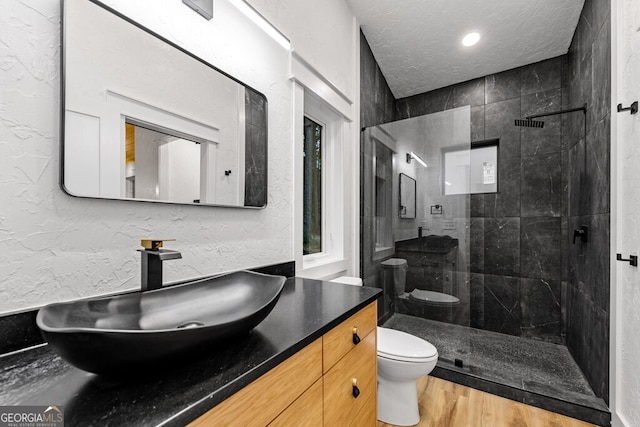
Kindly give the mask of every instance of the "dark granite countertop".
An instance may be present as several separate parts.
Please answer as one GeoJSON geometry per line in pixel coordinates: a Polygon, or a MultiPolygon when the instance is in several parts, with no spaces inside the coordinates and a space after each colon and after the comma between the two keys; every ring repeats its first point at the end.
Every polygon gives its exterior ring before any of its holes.
{"type": "Polygon", "coordinates": [[[442,236],[430,235],[421,237],[398,241],[395,242],[395,247],[396,251],[415,252],[421,252],[433,254],[448,254],[455,248],[458,246],[458,239],[454,239],[449,236],[442,236]]]}
{"type": "Polygon", "coordinates": [[[293,278],[287,280],[282,294],[276,306],[266,319],[247,336],[218,350],[214,350],[185,361],[178,366],[169,366],[152,378],[133,378],[119,380],[102,377],[79,370],[58,357],[46,344],[0,356],[0,405],[64,405],[65,426],[174,426],[183,425],[197,418],[310,343],[359,310],[377,299],[381,293],[379,289],[344,285],[307,279],[293,278]]]}

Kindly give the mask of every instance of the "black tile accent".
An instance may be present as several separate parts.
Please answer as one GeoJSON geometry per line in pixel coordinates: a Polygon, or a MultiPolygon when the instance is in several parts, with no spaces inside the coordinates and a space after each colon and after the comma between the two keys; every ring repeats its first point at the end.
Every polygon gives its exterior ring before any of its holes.
{"type": "Polygon", "coordinates": [[[597,123],[594,128],[587,136],[585,153],[586,159],[585,169],[580,184],[579,194],[586,199],[580,214],[602,214],[610,212],[610,148],[609,144],[610,136],[610,115],[606,115],[604,119],[597,123]]]}
{"type": "Polygon", "coordinates": [[[499,193],[485,194],[485,217],[516,217],[520,216],[521,208],[521,170],[520,159],[516,158],[501,158],[499,165],[499,193]]]}
{"type": "Polygon", "coordinates": [[[559,344],[562,344],[561,335],[561,283],[557,280],[521,278],[521,285],[522,336],[529,338],[538,339],[559,344]]]}
{"type": "Polygon", "coordinates": [[[514,125],[514,120],[520,118],[521,114],[521,103],[519,98],[488,104],[485,107],[485,135],[486,139],[500,139],[500,159],[520,157],[520,129],[514,125]]]}
{"type": "MultiPolygon", "coordinates": [[[[398,118],[406,118],[416,113],[410,111],[410,107],[414,109],[422,110],[423,101],[421,95],[407,102],[397,102],[378,64],[364,35],[361,30],[360,35],[360,109],[361,127],[370,127],[396,120],[397,109],[404,111],[405,115],[398,118]],[[417,101],[420,106],[416,106],[410,101],[417,101]]],[[[363,278],[365,286],[383,288],[380,268],[380,260],[374,260],[373,240],[375,223],[373,200],[367,196],[366,183],[361,179],[360,186],[361,191],[360,210],[360,243],[361,251],[359,276],[363,278]]],[[[361,137],[360,152],[361,177],[371,176],[371,168],[374,149],[373,143],[370,139],[361,137]]],[[[379,300],[378,314],[380,319],[388,318],[393,312],[393,295],[385,291],[385,296],[379,300]]]]}
{"type": "Polygon", "coordinates": [[[396,105],[396,101],[379,66],[378,65],[367,41],[362,32],[360,32],[360,45],[361,49],[360,62],[361,72],[360,109],[361,127],[367,127],[376,125],[394,120],[396,105]]]}
{"type": "Polygon", "coordinates": [[[410,97],[402,98],[397,100],[396,103],[395,119],[400,120],[427,114],[425,108],[425,94],[418,94],[410,97]]]}
{"type": "Polygon", "coordinates": [[[470,197],[470,217],[474,218],[475,217],[484,217],[485,203],[485,194],[472,194],[470,197]]]}
{"type": "Polygon", "coordinates": [[[267,163],[264,161],[267,157],[267,128],[266,99],[261,95],[247,87],[245,93],[246,130],[245,147],[245,182],[244,205],[260,207],[265,206],[267,202],[267,191],[266,187],[267,177],[267,163]]]}
{"type": "Polygon", "coordinates": [[[561,68],[562,66],[561,75],[561,84],[562,88],[568,87],[570,82],[569,65],[569,59],[568,55],[562,55],[561,58],[561,68]]]}
{"type": "Polygon", "coordinates": [[[553,89],[557,89],[561,88],[561,74],[562,66],[560,56],[533,64],[522,68],[521,78],[522,86],[522,96],[534,93],[546,91],[553,89]]]}
{"type": "Polygon", "coordinates": [[[494,275],[515,276],[519,276],[520,272],[520,218],[485,218],[484,223],[485,232],[484,241],[485,250],[484,259],[485,273],[494,275]]]}
{"type": "Polygon", "coordinates": [[[521,252],[520,256],[521,262],[521,276],[529,278],[549,279],[559,279],[561,274],[561,218],[557,217],[526,217],[521,219],[521,252]]]}
{"type": "Polygon", "coordinates": [[[569,167],[567,171],[568,177],[568,216],[579,216],[587,211],[589,196],[586,192],[587,186],[582,184],[582,181],[587,180],[586,171],[585,139],[583,139],[568,149],[568,161],[569,167]]]}
{"type": "MultiPolygon", "coordinates": [[[[522,156],[529,156],[548,153],[553,153],[560,152],[562,148],[561,137],[561,117],[557,115],[536,119],[544,122],[544,128],[521,128],[521,150],[522,156]]],[[[562,90],[559,88],[543,92],[539,92],[522,97],[522,116],[525,117],[532,115],[557,111],[562,110],[562,90]]]]}
{"type": "Polygon", "coordinates": [[[471,107],[482,106],[484,105],[485,95],[485,79],[482,78],[477,79],[458,84],[453,87],[453,92],[454,96],[453,107],[455,108],[467,105],[470,105],[471,107]]]}
{"type": "Polygon", "coordinates": [[[485,106],[483,105],[481,106],[471,107],[471,142],[475,142],[485,140],[485,106]]]}
{"type": "Polygon", "coordinates": [[[588,335],[588,346],[589,350],[587,358],[587,366],[585,375],[597,396],[604,396],[604,400],[608,403],[609,381],[609,352],[610,336],[609,313],[596,305],[591,305],[589,316],[591,325],[588,335]]]}
{"type": "Polygon", "coordinates": [[[511,70],[491,75],[485,77],[485,103],[489,104],[514,98],[519,98],[521,95],[521,68],[511,70]]]}
{"type": "Polygon", "coordinates": [[[593,44],[592,53],[592,89],[591,98],[592,104],[590,110],[592,121],[591,123],[594,124],[602,120],[606,115],[610,113],[611,71],[611,28],[610,19],[606,19],[593,44]]]}
{"type": "Polygon", "coordinates": [[[443,88],[434,90],[422,95],[424,98],[424,112],[421,114],[429,114],[444,111],[453,108],[454,104],[454,99],[453,86],[443,88]]]}
{"type": "Polygon", "coordinates": [[[484,274],[472,273],[470,283],[470,326],[474,328],[484,329],[484,274]]]}
{"type": "MultiPolygon", "coordinates": [[[[609,214],[601,214],[603,215],[585,216],[580,218],[578,225],[587,225],[589,228],[589,242],[585,243],[581,242],[576,242],[578,256],[577,271],[577,280],[585,284],[585,289],[593,303],[597,305],[602,309],[607,312],[609,311],[610,293],[609,278],[610,272],[609,255],[610,229],[610,219],[609,214]]],[[[571,229],[569,235],[572,235],[573,231],[571,229]]]]}
{"type": "Polygon", "coordinates": [[[562,193],[562,182],[561,173],[562,159],[560,153],[542,155],[526,157],[522,157],[521,204],[521,214],[523,217],[548,216],[560,216],[562,205],[561,199],[562,193]]]}
{"type": "Polygon", "coordinates": [[[521,312],[520,278],[516,277],[502,276],[498,276],[486,274],[484,277],[484,329],[516,336],[520,336],[521,312]]]}
{"type": "Polygon", "coordinates": [[[564,146],[568,147],[567,172],[568,203],[566,233],[563,226],[563,244],[566,248],[566,261],[563,308],[567,346],[597,395],[608,401],[608,371],[609,359],[608,350],[609,288],[609,254],[610,140],[611,61],[610,54],[611,26],[610,19],[611,2],[604,0],[586,0],[576,30],[568,55],[569,86],[563,95],[563,104],[568,108],[588,104],[586,123],[582,114],[570,114],[565,118],[563,128],[564,146]],[[572,232],[582,225],[589,225],[590,239],[588,243],[571,243],[572,232]]]}
{"type": "Polygon", "coordinates": [[[581,58],[576,51],[570,50],[569,59],[570,83],[566,108],[575,108],[587,104],[588,112],[586,116],[581,113],[572,113],[565,115],[568,121],[567,134],[569,141],[568,146],[572,146],[579,140],[585,138],[585,119],[587,120],[586,129],[591,129],[593,122],[593,100],[591,99],[592,93],[592,62],[591,49],[585,58],[581,58]]]}
{"type": "Polygon", "coordinates": [[[484,273],[484,220],[483,218],[470,218],[470,225],[469,240],[474,243],[470,245],[470,271],[477,273],[484,273]]]}

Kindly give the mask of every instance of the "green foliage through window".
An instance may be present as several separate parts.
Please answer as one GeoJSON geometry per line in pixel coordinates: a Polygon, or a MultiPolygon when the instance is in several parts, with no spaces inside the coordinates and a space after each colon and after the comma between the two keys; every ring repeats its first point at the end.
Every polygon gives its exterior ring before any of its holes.
{"type": "Polygon", "coordinates": [[[303,253],[304,255],[322,252],[322,139],[323,126],[306,117],[304,117],[304,177],[303,184],[304,188],[303,193],[303,253]]]}

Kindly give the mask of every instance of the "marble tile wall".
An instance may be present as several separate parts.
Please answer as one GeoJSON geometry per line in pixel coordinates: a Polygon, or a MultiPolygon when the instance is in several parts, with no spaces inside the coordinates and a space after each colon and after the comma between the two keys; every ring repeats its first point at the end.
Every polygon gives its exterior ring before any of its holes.
{"type": "Polygon", "coordinates": [[[471,196],[470,247],[471,278],[470,283],[470,323],[472,327],[558,343],[562,343],[561,262],[563,179],[563,157],[562,120],[558,116],[547,118],[543,130],[514,127],[514,119],[527,115],[558,110],[563,106],[563,89],[566,85],[568,59],[566,55],[419,95],[396,100],[396,120],[467,105],[471,106],[471,142],[499,138],[500,162],[499,167],[500,193],[471,196]]]}
{"type": "Polygon", "coordinates": [[[563,143],[565,147],[563,183],[566,187],[566,202],[562,207],[567,222],[563,226],[562,244],[564,257],[563,261],[561,290],[563,307],[562,314],[567,346],[597,395],[608,402],[609,374],[609,328],[610,308],[609,304],[610,178],[610,150],[611,58],[610,45],[611,37],[610,2],[603,0],[586,0],[568,55],[567,79],[568,83],[563,89],[563,101],[566,107],[579,106],[586,103],[588,107],[588,115],[576,114],[568,115],[562,120],[563,143]],[[589,242],[572,244],[573,231],[583,225],[589,226],[589,242]]]}
{"type": "Polygon", "coordinates": [[[246,134],[245,143],[245,206],[254,206],[261,207],[266,205],[267,200],[266,196],[267,168],[267,163],[263,160],[266,158],[267,146],[267,127],[265,110],[266,106],[264,98],[253,90],[247,88],[245,92],[245,107],[246,121],[245,130],[246,134]]]}
{"type": "MultiPolygon", "coordinates": [[[[361,92],[360,99],[360,122],[362,128],[378,125],[394,120],[395,99],[364,36],[361,31],[360,36],[360,43],[361,53],[360,58],[361,92]]],[[[360,275],[363,279],[364,285],[382,288],[384,293],[383,298],[379,299],[378,314],[382,322],[393,313],[393,290],[384,279],[383,272],[379,264],[385,259],[374,259],[374,244],[373,240],[375,223],[374,200],[369,196],[370,192],[365,191],[365,180],[361,180],[360,231],[361,240],[360,275]]],[[[361,166],[360,164],[361,176],[372,176],[371,168],[373,163],[374,149],[373,143],[368,139],[361,137],[360,152],[361,166]]]]}
{"type": "MultiPolygon", "coordinates": [[[[471,141],[500,138],[500,190],[498,194],[472,195],[470,202],[470,322],[473,327],[557,343],[565,343],[598,396],[608,401],[609,328],[610,114],[610,4],[604,0],[586,0],[569,52],[563,56],[422,94],[394,100],[366,41],[361,33],[361,122],[364,127],[441,111],[465,105],[471,105],[471,141]],[[516,128],[512,121],[527,115],[584,105],[589,107],[586,117],[579,113],[544,118],[544,129],[516,128]],[[573,230],[588,225],[591,239],[587,244],[572,243],[573,230]]],[[[372,206],[361,205],[363,246],[361,271],[366,283],[375,286],[379,282],[380,268],[367,251],[367,227],[373,227],[370,217],[372,206]]],[[[371,161],[371,148],[363,145],[361,159],[371,161]]],[[[386,315],[392,307],[385,302],[386,315]]]]}

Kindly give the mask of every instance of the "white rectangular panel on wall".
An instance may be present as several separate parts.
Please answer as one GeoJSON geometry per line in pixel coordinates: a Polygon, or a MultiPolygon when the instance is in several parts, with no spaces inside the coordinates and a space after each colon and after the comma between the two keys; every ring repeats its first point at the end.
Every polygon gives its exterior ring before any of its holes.
{"type": "Polygon", "coordinates": [[[74,195],[83,196],[94,196],[99,193],[100,183],[100,161],[100,119],[97,117],[72,111],[66,111],[66,121],[67,127],[64,152],[65,159],[64,180],[66,190],[74,195]]]}

